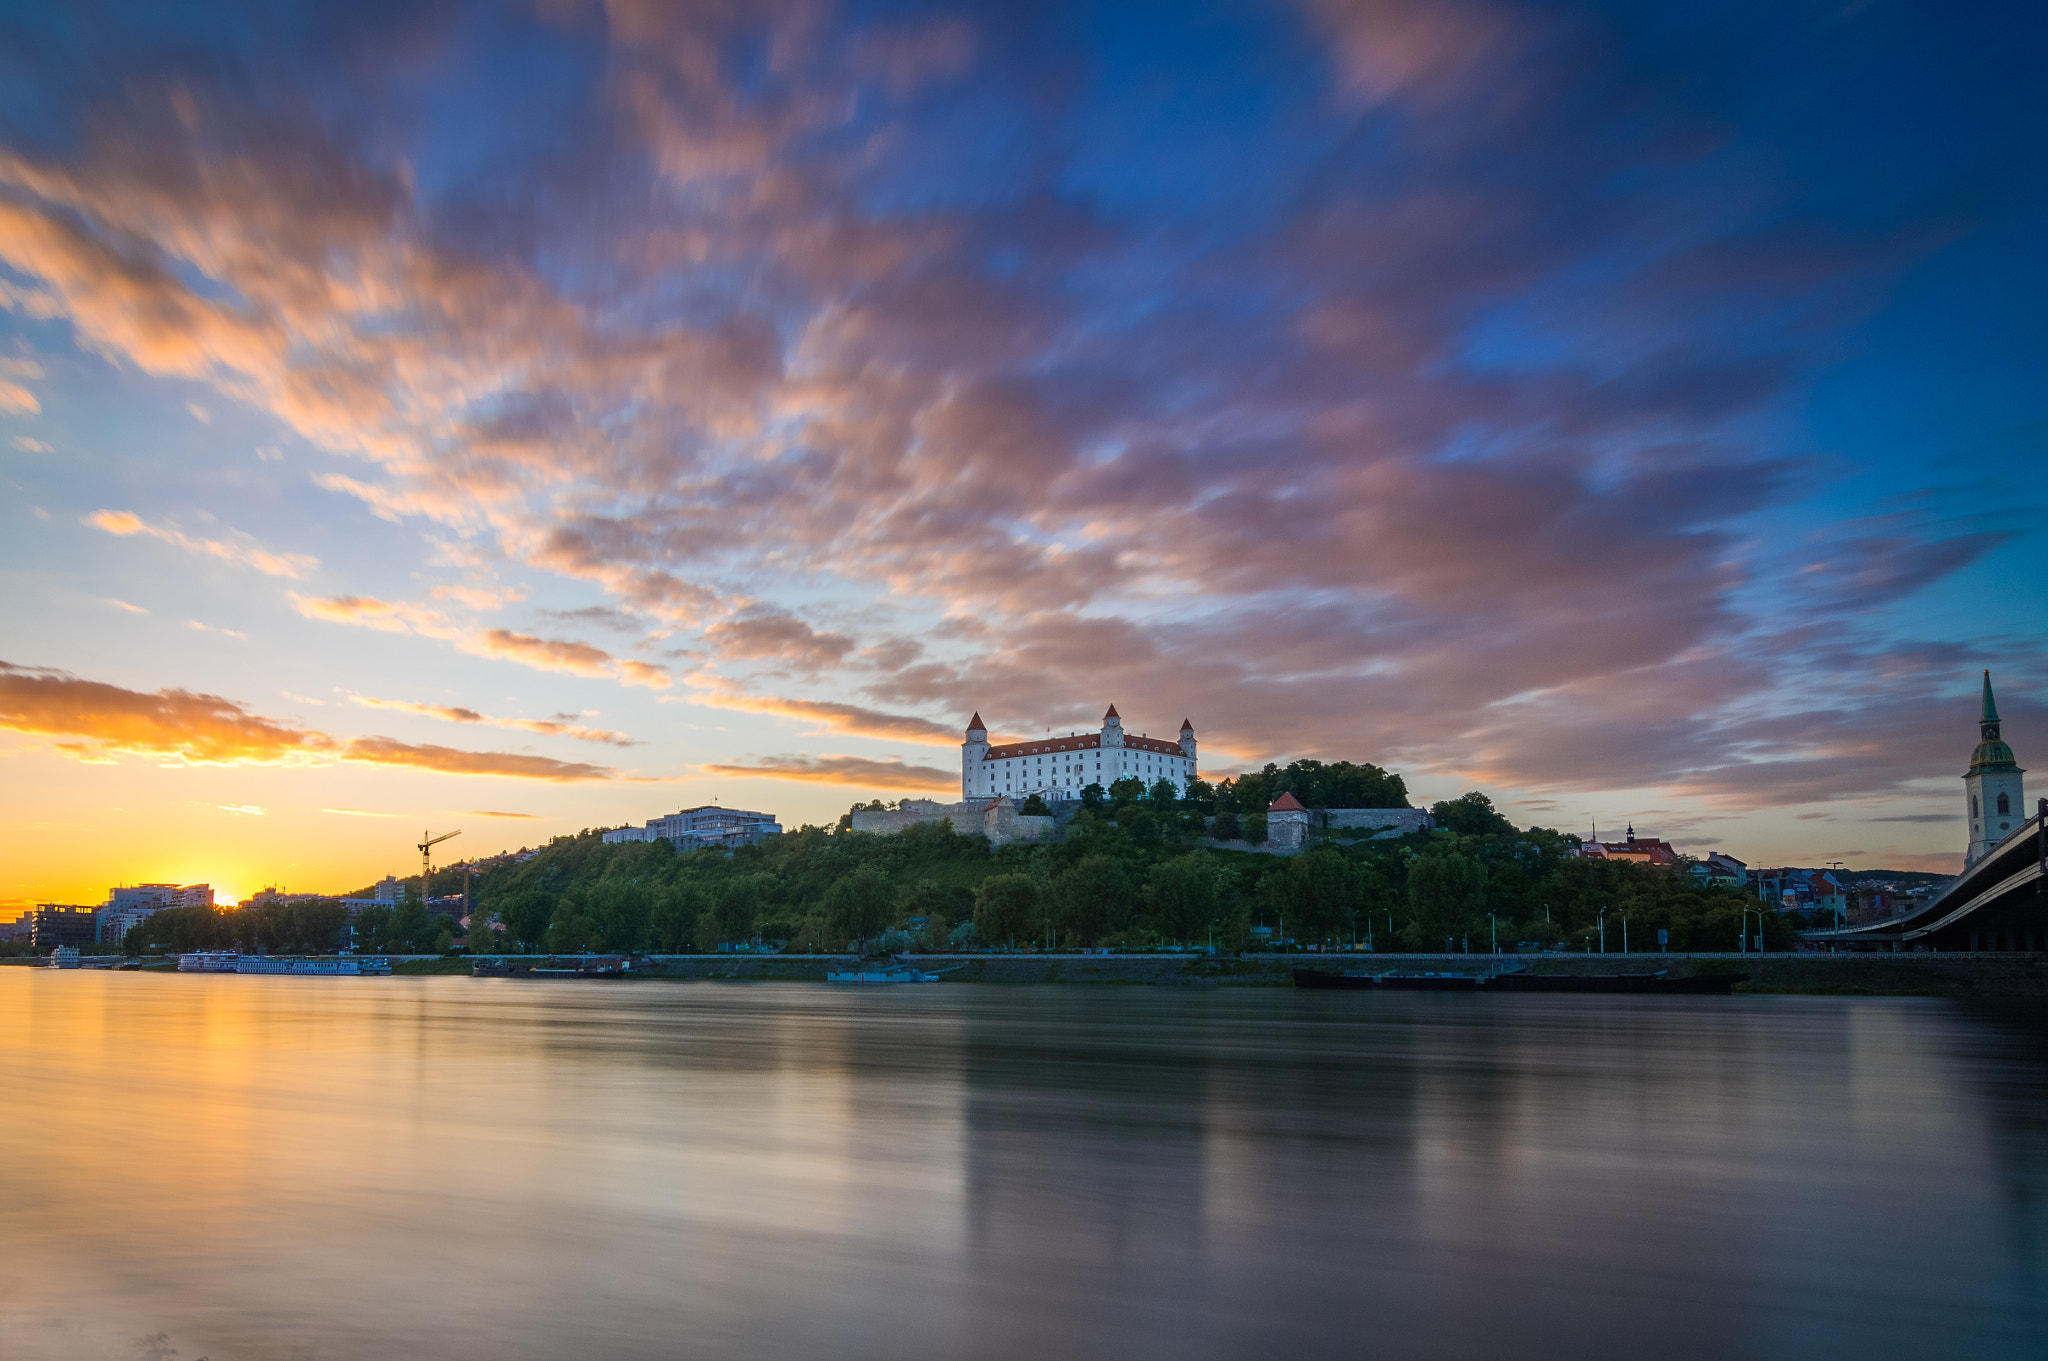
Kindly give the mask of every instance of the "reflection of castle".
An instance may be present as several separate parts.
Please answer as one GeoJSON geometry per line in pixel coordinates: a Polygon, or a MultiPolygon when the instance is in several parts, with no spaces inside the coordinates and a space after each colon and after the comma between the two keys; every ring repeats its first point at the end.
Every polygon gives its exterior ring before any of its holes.
{"type": "Polygon", "coordinates": [[[1963,778],[1968,806],[1969,838],[1965,862],[1966,868],[1984,857],[2018,825],[2026,819],[2023,785],[2023,769],[2017,766],[2013,750],[2001,738],[1999,717],[1988,670],[1984,672],[1979,740],[1963,778]]]}
{"type": "Polygon", "coordinates": [[[1089,784],[1111,785],[1121,779],[1138,778],[1149,789],[1163,779],[1174,785],[1177,797],[1184,797],[1188,785],[1196,776],[1196,737],[1190,721],[1183,720],[1177,742],[1125,735],[1113,704],[1106,712],[1101,732],[991,746],[978,711],[972,718],[963,743],[962,791],[965,798],[1012,796],[1021,799],[1035,792],[1047,798],[1076,799],[1089,784]]]}

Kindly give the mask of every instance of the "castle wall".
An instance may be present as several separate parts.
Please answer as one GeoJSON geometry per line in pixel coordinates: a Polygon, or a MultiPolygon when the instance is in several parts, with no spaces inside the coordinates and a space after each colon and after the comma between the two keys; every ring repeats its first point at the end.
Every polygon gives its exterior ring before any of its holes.
{"type": "Polygon", "coordinates": [[[1416,809],[1333,809],[1317,815],[1320,825],[1331,830],[1345,829],[1374,830],[1389,836],[1397,836],[1430,829],[1433,823],[1428,811],[1416,809]]]}
{"type": "Polygon", "coordinates": [[[856,811],[851,814],[852,830],[892,835],[918,824],[944,821],[958,834],[987,836],[992,848],[1018,841],[1038,841],[1048,839],[1056,820],[1050,816],[1021,814],[1012,800],[968,800],[953,804],[942,804],[929,800],[904,800],[897,810],[856,811]]]}

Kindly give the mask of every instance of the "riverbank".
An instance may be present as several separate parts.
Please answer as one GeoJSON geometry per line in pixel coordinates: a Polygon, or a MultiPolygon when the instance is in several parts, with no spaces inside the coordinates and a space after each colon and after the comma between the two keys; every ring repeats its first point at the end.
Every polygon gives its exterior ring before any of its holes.
{"type": "MultiPolygon", "coordinates": [[[[1534,973],[1640,973],[1669,969],[1675,976],[1736,972],[1750,975],[1737,993],[1825,995],[2048,998],[2048,956],[2025,954],[1830,955],[1683,954],[1521,956],[1333,954],[1272,955],[1118,954],[929,955],[916,957],[919,966],[955,983],[1290,987],[1295,967],[1337,972],[1397,969],[1474,972],[1526,964],[1534,973]]],[[[680,980],[824,980],[827,970],[851,962],[848,956],[751,954],[654,956],[658,977],[680,980]]],[[[399,973],[467,973],[467,958],[398,964],[399,973]]]]}
{"type": "MultiPolygon", "coordinates": [[[[1537,973],[1642,973],[1667,969],[1676,976],[1738,972],[1749,977],[1735,992],[1753,994],[2048,999],[2048,954],[1827,954],[1559,955],[1529,956],[1350,954],[1249,955],[1036,953],[917,956],[917,965],[955,983],[1269,987],[1290,987],[1295,967],[1332,972],[1378,972],[1390,969],[1471,972],[1525,966],[1537,973]]],[[[824,981],[827,971],[854,962],[846,955],[715,954],[653,956],[646,977],[679,981],[824,981]]],[[[472,969],[470,956],[394,958],[393,973],[402,976],[467,976],[472,969]]],[[[150,961],[149,971],[175,969],[175,961],[150,961]]],[[[5,960],[0,963],[29,966],[29,960],[5,960]]]]}

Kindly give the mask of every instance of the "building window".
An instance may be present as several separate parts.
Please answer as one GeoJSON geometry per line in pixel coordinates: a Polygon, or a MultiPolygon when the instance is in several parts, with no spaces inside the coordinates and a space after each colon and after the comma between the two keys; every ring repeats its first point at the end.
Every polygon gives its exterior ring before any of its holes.
{"type": "Polygon", "coordinates": [[[2010,802],[2009,793],[2002,792],[1998,795],[1997,804],[1997,812],[2001,817],[2010,816],[2010,802]]]}
{"type": "Polygon", "coordinates": [[[1979,816],[1979,806],[1977,796],[1973,793],[1970,800],[1971,816],[1974,822],[1979,816]]]}

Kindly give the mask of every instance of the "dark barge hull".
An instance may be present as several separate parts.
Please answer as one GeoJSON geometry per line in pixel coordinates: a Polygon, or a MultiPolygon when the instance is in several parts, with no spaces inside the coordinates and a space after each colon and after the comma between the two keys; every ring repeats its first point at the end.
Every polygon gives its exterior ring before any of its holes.
{"type": "Polygon", "coordinates": [[[1296,987],[1311,989],[1357,989],[1431,991],[1472,991],[1484,987],[1486,981],[1483,976],[1469,974],[1385,972],[1380,974],[1334,973],[1296,967],[1292,972],[1296,987]]]}
{"type": "Polygon", "coordinates": [[[539,979],[618,979],[628,977],[630,972],[622,965],[558,966],[523,963],[488,963],[480,961],[472,965],[472,976],[477,977],[501,977],[539,979]]]}
{"type": "Polygon", "coordinates": [[[1728,995],[1734,985],[1747,980],[1745,974],[1712,974],[1673,978],[1663,974],[1592,975],[1511,973],[1484,977],[1476,975],[1383,973],[1379,974],[1338,974],[1298,967],[1292,971],[1296,987],[1313,990],[1347,989],[1651,995],[1728,995]]]}
{"type": "Polygon", "coordinates": [[[1747,980],[1745,974],[1714,974],[1674,977],[1661,974],[1586,975],[1514,973],[1495,976],[1489,983],[1491,990],[1503,992],[1657,995],[1728,995],[1735,984],[1747,980]]]}

